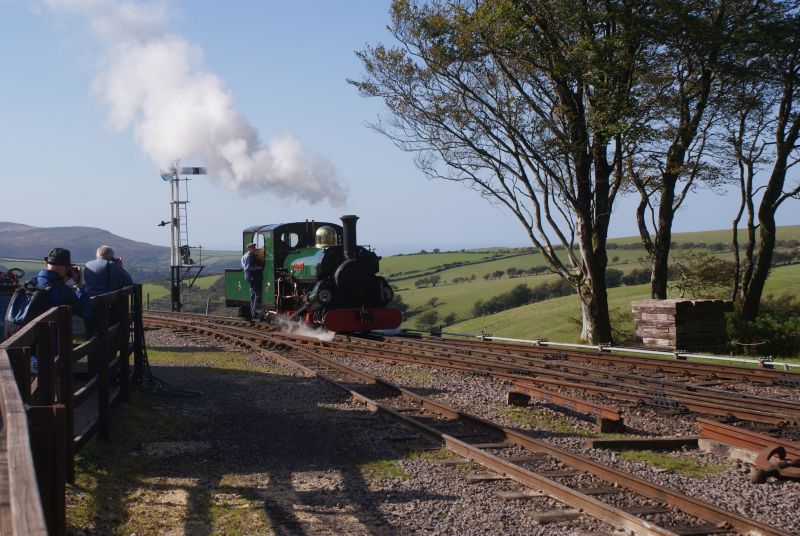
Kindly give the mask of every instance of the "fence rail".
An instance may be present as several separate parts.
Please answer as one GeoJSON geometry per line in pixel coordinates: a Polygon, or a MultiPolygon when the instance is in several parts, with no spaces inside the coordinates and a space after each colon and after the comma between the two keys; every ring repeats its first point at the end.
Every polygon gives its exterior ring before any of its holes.
{"type": "Polygon", "coordinates": [[[142,361],[141,320],[142,302],[141,285],[134,286],[92,298],[93,319],[87,332],[88,340],[78,345],[74,345],[71,310],[66,306],[55,307],[42,314],[0,345],[0,417],[2,421],[0,432],[0,534],[17,536],[46,534],[61,535],[65,533],[65,498],[66,482],[75,482],[74,456],[95,434],[109,439],[112,404],[128,400],[131,378],[130,356],[134,355],[133,378],[140,378],[142,361]],[[80,385],[76,388],[76,365],[87,370],[79,375],[80,385]],[[32,374],[31,363],[34,355],[39,370],[32,374]],[[76,433],[77,414],[84,422],[76,433]]]}

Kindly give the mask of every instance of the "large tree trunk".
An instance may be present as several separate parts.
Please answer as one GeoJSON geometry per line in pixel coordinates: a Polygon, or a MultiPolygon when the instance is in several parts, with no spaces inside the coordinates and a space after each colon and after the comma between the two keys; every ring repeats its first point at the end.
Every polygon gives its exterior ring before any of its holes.
{"type": "Polygon", "coordinates": [[[778,201],[782,194],[785,180],[789,151],[784,151],[784,147],[779,146],[776,161],[759,207],[758,217],[759,223],[759,238],[758,251],[752,272],[742,305],[742,317],[746,320],[754,320],[758,314],[760,302],[766,280],[771,268],[776,236],[775,213],[778,207],[778,201]]]}
{"type": "Polygon", "coordinates": [[[593,171],[588,164],[589,158],[583,159],[583,155],[577,156],[575,161],[585,165],[577,167],[577,171],[583,173],[584,180],[579,182],[579,198],[581,202],[576,213],[579,246],[584,277],[577,288],[582,304],[582,329],[581,338],[592,343],[613,343],[608,306],[605,273],[608,260],[606,246],[610,210],[609,191],[609,180],[612,169],[605,158],[605,141],[596,139],[593,148],[592,160],[594,164],[593,171]],[[594,192],[589,187],[592,170],[594,174],[594,192]]]}
{"type": "Polygon", "coordinates": [[[580,293],[582,317],[582,324],[581,339],[595,344],[608,343],[613,343],[613,339],[608,310],[607,295],[605,289],[605,284],[603,280],[602,290],[593,287],[597,286],[589,283],[590,287],[583,287],[583,291],[580,293]]]}
{"type": "Polygon", "coordinates": [[[742,305],[742,317],[746,320],[754,320],[758,314],[760,302],[765,282],[771,268],[776,237],[775,214],[781,203],[789,197],[800,193],[800,187],[789,193],[783,193],[790,156],[796,148],[800,132],[800,116],[796,113],[792,117],[792,110],[796,96],[794,78],[785,83],[776,130],[776,156],[772,171],[759,206],[758,216],[759,224],[759,237],[758,252],[749,286],[746,291],[742,305]]]}
{"type": "Polygon", "coordinates": [[[774,219],[774,213],[770,211],[762,217],[760,209],[759,214],[760,229],[758,253],[749,286],[742,305],[742,317],[746,320],[754,320],[758,314],[760,302],[766,280],[771,267],[776,237],[776,227],[774,219]]]}
{"type": "Polygon", "coordinates": [[[658,225],[651,255],[651,298],[656,299],[667,299],[668,265],[671,244],[671,232],[674,216],[674,210],[673,205],[675,197],[675,188],[677,181],[677,175],[670,173],[664,173],[659,210],[658,225]]]}

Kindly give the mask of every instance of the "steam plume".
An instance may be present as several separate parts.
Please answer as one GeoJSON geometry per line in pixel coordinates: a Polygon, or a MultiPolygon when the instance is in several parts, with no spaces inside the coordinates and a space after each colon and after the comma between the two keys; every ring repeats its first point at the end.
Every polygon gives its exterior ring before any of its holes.
{"type": "Polygon", "coordinates": [[[203,51],[182,37],[168,31],[169,16],[164,2],[133,3],[110,0],[43,0],[52,13],[78,15],[86,19],[94,35],[104,46],[102,66],[93,83],[93,92],[109,105],[109,121],[112,128],[120,131],[131,127],[136,141],[147,155],[163,170],[177,159],[200,157],[212,176],[219,176],[230,189],[245,192],[269,191],[284,197],[293,197],[311,202],[327,199],[334,205],[343,204],[344,197],[331,162],[325,158],[307,155],[297,140],[288,132],[262,145],[256,131],[234,107],[234,99],[220,78],[203,68],[203,51]]]}

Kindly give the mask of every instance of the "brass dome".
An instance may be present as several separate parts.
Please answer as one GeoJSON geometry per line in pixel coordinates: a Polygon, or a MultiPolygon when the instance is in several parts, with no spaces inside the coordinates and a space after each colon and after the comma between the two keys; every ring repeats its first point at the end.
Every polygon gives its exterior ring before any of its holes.
{"type": "Polygon", "coordinates": [[[315,246],[318,248],[322,248],[336,245],[337,241],[337,235],[335,229],[329,226],[322,226],[316,230],[315,237],[315,246]]]}

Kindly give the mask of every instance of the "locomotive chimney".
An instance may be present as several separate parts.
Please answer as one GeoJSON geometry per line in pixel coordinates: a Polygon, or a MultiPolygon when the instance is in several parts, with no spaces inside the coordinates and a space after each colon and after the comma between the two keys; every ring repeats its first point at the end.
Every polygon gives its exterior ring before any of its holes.
{"type": "Polygon", "coordinates": [[[345,258],[349,260],[355,258],[357,244],[356,233],[356,222],[359,218],[355,215],[347,215],[340,217],[343,225],[343,250],[345,258]]]}

